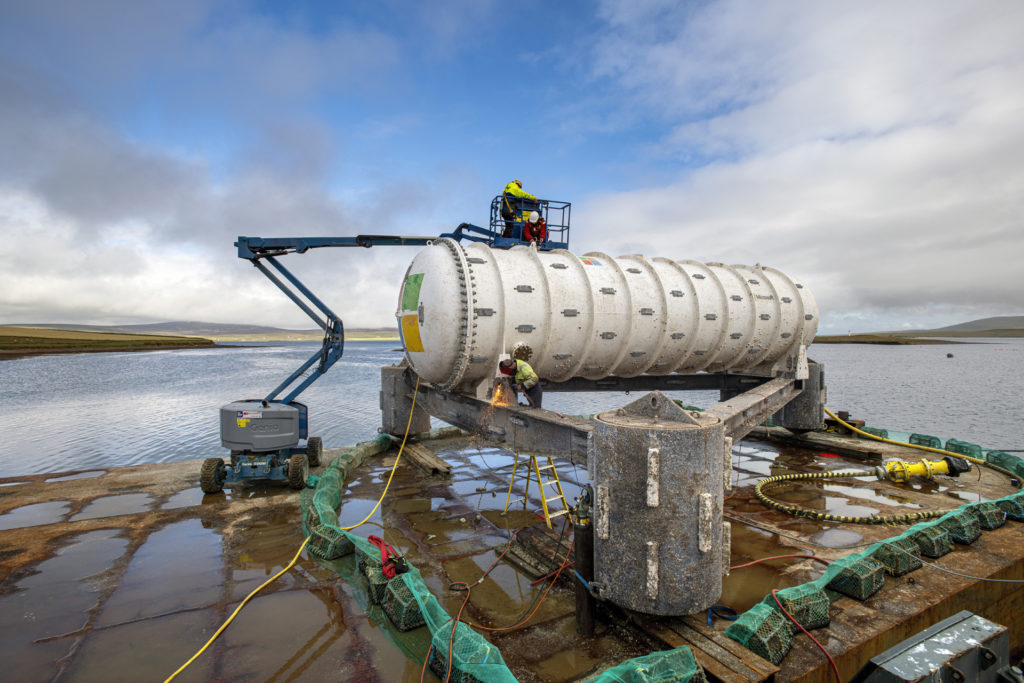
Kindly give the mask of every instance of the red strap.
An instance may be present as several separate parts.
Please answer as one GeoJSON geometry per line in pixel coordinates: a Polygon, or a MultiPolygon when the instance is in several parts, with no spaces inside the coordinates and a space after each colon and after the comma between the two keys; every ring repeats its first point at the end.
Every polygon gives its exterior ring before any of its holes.
{"type": "Polygon", "coordinates": [[[379,548],[381,552],[381,557],[382,571],[387,579],[395,578],[396,573],[395,565],[389,556],[397,556],[397,552],[388,544],[382,539],[371,534],[367,539],[370,543],[379,548]]]}

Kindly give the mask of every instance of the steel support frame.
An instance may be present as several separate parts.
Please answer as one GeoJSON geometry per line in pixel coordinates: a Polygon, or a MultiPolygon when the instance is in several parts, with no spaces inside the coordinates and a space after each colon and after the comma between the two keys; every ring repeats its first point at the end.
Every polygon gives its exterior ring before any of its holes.
{"type": "MultiPolygon", "coordinates": [[[[443,421],[496,442],[503,442],[516,452],[549,453],[566,458],[578,465],[588,465],[588,456],[593,455],[593,424],[591,419],[565,415],[542,409],[494,406],[473,396],[439,390],[426,383],[420,383],[415,404],[443,421]]],[[[782,377],[769,380],[759,377],[699,374],[686,376],[619,378],[609,378],[605,380],[571,380],[567,382],[545,384],[545,390],[562,391],[628,391],[697,389],[726,390],[755,385],[704,412],[724,422],[726,436],[738,441],[802,392],[801,381],[782,377]]],[[[415,386],[415,373],[407,367],[402,375],[410,396],[415,386]]]]}

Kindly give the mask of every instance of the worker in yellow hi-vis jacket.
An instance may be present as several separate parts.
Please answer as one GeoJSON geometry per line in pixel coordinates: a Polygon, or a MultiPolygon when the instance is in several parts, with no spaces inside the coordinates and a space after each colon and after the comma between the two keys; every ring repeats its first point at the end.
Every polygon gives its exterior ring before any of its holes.
{"type": "Polygon", "coordinates": [[[516,219],[516,209],[518,205],[516,198],[527,199],[536,202],[537,198],[533,195],[523,190],[521,180],[516,179],[506,184],[502,193],[502,198],[501,215],[505,223],[505,228],[502,234],[503,237],[514,237],[514,226],[516,219]]]}
{"type": "Polygon", "coordinates": [[[526,395],[527,399],[532,407],[542,408],[542,396],[543,392],[539,382],[539,377],[529,364],[522,360],[510,359],[505,359],[499,362],[499,370],[503,374],[512,376],[513,389],[526,395]]]}

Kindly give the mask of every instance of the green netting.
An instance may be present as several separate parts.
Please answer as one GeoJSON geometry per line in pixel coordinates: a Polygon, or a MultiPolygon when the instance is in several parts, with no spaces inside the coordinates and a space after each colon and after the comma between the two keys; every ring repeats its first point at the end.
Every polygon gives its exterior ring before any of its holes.
{"type": "MultiPolygon", "coordinates": [[[[302,496],[304,528],[312,536],[320,536],[313,555],[317,557],[325,544],[327,551],[340,549],[347,541],[355,552],[358,572],[367,577],[368,601],[382,604],[383,611],[399,630],[425,624],[431,632],[435,648],[431,651],[432,671],[436,660],[445,664],[438,674],[443,677],[447,669],[448,647],[453,620],[426,587],[418,570],[410,564],[409,571],[388,581],[380,568],[380,550],[367,540],[338,527],[338,512],[341,508],[344,483],[351,471],[362,464],[370,456],[390,448],[392,441],[386,434],[347,450],[329,464],[321,475],[313,492],[304,491],[302,496]]],[[[452,681],[510,683],[517,681],[506,665],[498,649],[477,632],[460,622],[455,632],[452,681]]]]}
{"type": "MultiPolygon", "coordinates": [[[[939,519],[916,524],[899,536],[874,544],[862,552],[850,555],[831,564],[819,578],[796,587],[776,592],[781,602],[786,594],[811,595],[827,587],[859,599],[869,596],[883,585],[885,571],[897,576],[923,566],[919,555],[937,559],[951,551],[954,533],[964,542],[974,541],[981,532],[980,518],[985,516],[987,524],[996,524],[998,520],[990,518],[1001,513],[1011,520],[1024,521],[1024,491],[1018,491],[999,500],[974,505],[974,510],[963,507],[946,514],[939,519]]],[[[771,618],[771,613],[784,619],[769,596],[743,614],[724,633],[757,654],[778,664],[790,647],[793,635],[786,628],[784,635],[780,633],[781,622],[771,618]]],[[[990,450],[985,453],[986,461],[1024,478],[1024,460],[1001,451],[990,450]]],[[[925,446],[941,448],[942,441],[929,435],[898,433],[890,438],[925,446]]],[[[880,436],[884,430],[865,430],[880,436]]]]}
{"type": "Polygon", "coordinates": [[[792,645],[794,637],[789,625],[789,620],[780,612],[763,603],[759,603],[744,613],[726,629],[725,634],[748,649],[777,665],[788,652],[792,645]]]}
{"type": "Polygon", "coordinates": [[[342,531],[336,528],[321,524],[308,530],[310,538],[307,548],[313,556],[326,560],[334,560],[352,553],[355,546],[342,531]]]}
{"type": "Polygon", "coordinates": [[[827,585],[831,589],[858,600],[863,600],[869,597],[879,590],[884,583],[885,570],[882,563],[869,557],[850,556],[839,560],[833,565],[841,565],[841,570],[827,585]]]}
{"type": "Polygon", "coordinates": [[[974,515],[981,529],[988,530],[994,530],[1004,525],[1006,521],[1006,516],[996,503],[987,501],[967,506],[967,511],[974,515]]]}
{"type": "Polygon", "coordinates": [[[952,551],[952,540],[949,534],[943,529],[928,525],[914,533],[909,537],[919,548],[923,556],[933,558],[938,558],[952,551]]]}
{"type": "Polygon", "coordinates": [[[907,538],[900,537],[889,541],[884,542],[871,552],[870,557],[882,564],[886,573],[893,576],[901,576],[923,566],[920,558],[921,550],[913,541],[907,538]]]}
{"type": "Polygon", "coordinates": [[[981,529],[976,517],[966,510],[958,510],[948,513],[941,518],[935,525],[946,531],[954,542],[961,544],[971,544],[981,536],[981,529]]]}
{"type": "Polygon", "coordinates": [[[1005,514],[1006,518],[1015,521],[1024,521],[1024,506],[1019,500],[1009,498],[996,501],[996,506],[1005,514]]]}
{"type": "Polygon", "coordinates": [[[412,590],[408,585],[409,575],[405,573],[388,582],[382,606],[384,611],[394,625],[402,631],[408,631],[424,625],[425,621],[412,590]]]}
{"type": "Polygon", "coordinates": [[[861,430],[869,434],[882,438],[888,439],[889,435],[888,430],[876,428],[866,426],[861,428],[861,430]]]}
{"type": "Polygon", "coordinates": [[[367,588],[369,596],[374,605],[382,605],[383,603],[388,584],[388,580],[385,576],[380,566],[374,566],[371,564],[362,564],[361,570],[367,582],[367,588]]]}
{"type": "Polygon", "coordinates": [[[955,439],[947,439],[945,446],[945,450],[964,455],[980,459],[983,457],[983,449],[978,445],[972,443],[960,441],[955,439]]]}
{"type": "Polygon", "coordinates": [[[942,441],[937,437],[921,434],[910,434],[909,443],[928,447],[942,449],[942,441]]]}
{"type": "MultiPolygon", "coordinates": [[[[826,626],[830,623],[829,611],[830,601],[826,593],[817,585],[813,583],[806,583],[801,585],[780,590],[775,593],[785,609],[800,625],[809,630],[826,626]]],[[[778,606],[770,593],[761,601],[771,608],[778,610],[778,606]]],[[[800,632],[800,627],[790,622],[793,633],[800,632]]]]}
{"type": "Polygon", "coordinates": [[[991,450],[986,453],[985,460],[991,464],[1002,468],[1019,476],[1024,476],[1024,460],[1013,455],[1001,451],[991,450]]]}
{"type": "Polygon", "coordinates": [[[672,650],[656,652],[627,661],[603,672],[597,677],[590,679],[588,683],[706,683],[707,679],[689,647],[681,646],[672,650]]]}
{"type": "MultiPolygon", "coordinates": [[[[495,657],[500,659],[501,655],[497,648],[484,640],[465,623],[459,621],[453,635],[450,619],[448,624],[433,633],[429,667],[438,678],[445,681],[448,671],[449,649],[452,661],[451,674],[446,680],[462,683],[489,683],[492,679],[486,678],[487,662],[495,657]],[[483,640],[483,646],[478,642],[483,640]]],[[[509,679],[501,679],[515,681],[509,671],[509,679]]]]}

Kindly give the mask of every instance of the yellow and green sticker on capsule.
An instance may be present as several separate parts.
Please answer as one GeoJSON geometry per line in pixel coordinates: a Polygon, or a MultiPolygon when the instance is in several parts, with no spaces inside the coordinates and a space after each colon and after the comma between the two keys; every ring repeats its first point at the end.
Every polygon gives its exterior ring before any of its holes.
{"type": "Polygon", "coordinates": [[[400,329],[404,346],[408,352],[420,352],[424,351],[419,329],[418,311],[420,295],[424,274],[422,273],[408,275],[403,286],[401,300],[400,329]]]}

